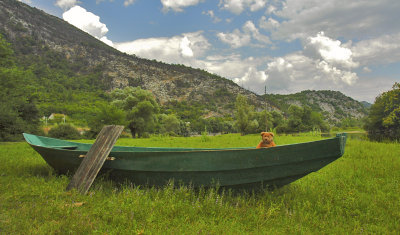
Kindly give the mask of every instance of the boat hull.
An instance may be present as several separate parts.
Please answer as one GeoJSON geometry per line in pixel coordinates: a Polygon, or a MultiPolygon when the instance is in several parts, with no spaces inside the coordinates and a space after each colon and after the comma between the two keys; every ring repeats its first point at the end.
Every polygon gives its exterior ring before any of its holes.
{"type": "MultiPolygon", "coordinates": [[[[121,147],[115,146],[109,156],[115,160],[106,161],[101,170],[113,179],[130,182],[136,185],[159,186],[166,185],[171,179],[177,184],[190,185],[194,187],[212,187],[218,185],[222,187],[233,188],[278,187],[283,186],[320,169],[343,155],[346,139],[346,134],[341,134],[334,138],[298,144],[284,145],[266,149],[244,148],[216,149],[154,148],[121,147]]],[[[86,155],[90,145],[24,134],[27,141],[44,159],[50,166],[60,173],[74,173],[83,159],[79,156],[86,155]]]]}

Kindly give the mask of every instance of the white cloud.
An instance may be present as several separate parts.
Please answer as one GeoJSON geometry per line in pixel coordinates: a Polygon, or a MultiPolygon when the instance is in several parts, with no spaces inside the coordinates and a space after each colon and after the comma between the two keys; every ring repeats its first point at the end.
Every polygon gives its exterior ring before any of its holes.
{"type": "Polygon", "coordinates": [[[30,0],[19,0],[17,1],[23,2],[27,4],[31,4],[33,2],[30,0]]]}
{"type": "Polygon", "coordinates": [[[227,10],[233,13],[238,15],[242,13],[244,10],[248,8],[251,12],[257,11],[265,7],[267,0],[221,0],[219,6],[220,4],[221,9],[227,10]]]}
{"type": "Polygon", "coordinates": [[[203,1],[204,0],[161,0],[161,2],[163,6],[163,11],[165,12],[169,12],[167,11],[172,10],[176,12],[182,12],[183,10],[183,8],[196,5],[203,1]]]}
{"type": "Polygon", "coordinates": [[[75,6],[63,13],[63,19],[80,29],[86,32],[99,39],[100,39],[105,36],[105,35],[108,31],[108,29],[105,24],[100,22],[100,17],[92,13],[87,11],[83,8],[79,6],[75,6]]]}
{"type": "Polygon", "coordinates": [[[78,1],[76,0],[56,0],[58,1],[54,4],[57,6],[63,9],[63,10],[67,10],[76,5],[77,5],[78,1]]]}
{"type": "Polygon", "coordinates": [[[267,65],[266,74],[268,76],[267,83],[268,90],[271,92],[284,93],[290,93],[297,92],[308,89],[329,89],[333,88],[337,89],[349,86],[355,84],[358,78],[357,74],[349,70],[341,69],[330,64],[323,60],[314,59],[304,55],[300,52],[296,52],[285,56],[276,58],[267,65]]]}
{"type": "Polygon", "coordinates": [[[353,72],[339,69],[339,68],[333,66],[327,62],[325,61],[321,61],[317,64],[316,68],[320,70],[325,76],[325,78],[329,79],[335,83],[333,84],[338,84],[342,82],[348,85],[353,85],[358,78],[357,74],[353,72]]]}
{"type": "Polygon", "coordinates": [[[314,37],[307,37],[304,48],[305,53],[313,58],[321,59],[332,65],[336,66],[340,66],[346,68],[353,68],[358,67],[358,63],[355,63],[352,58],[352,51],[348,48],[342,46],[340,40],[334,40],[324,35],[324,33],[320,32],[314,37]]]}
{"type": "Polygon", "coordinates": [[[236,54],[230,54],[232,55],[222,56],[221,55],[215,56],[207,56],[203,62],[206,70],[217,74],[230,79],[240,78],[244,76],[250,67],[256,68],[264,63],[266,59],[264,58],[256,58],[250,57],[242,59],[240,55],[236,54]]]}
{"type": "Polygon", "coordinates": [[[239,85],[245,88],[255,92],[260,93],[260,87],[262,91],[263,90],[266,83],[267,77],[265,71],[260,71],[255,67],[249,67],[245,74],[241,77],[234,78],[233,81],[239,85]]]}
{"type": "Polygon", "coordinates": [[[252,0],[254,1],[250,1],[250,11],[255,12],[253,11],[257,11],[265,7],[265,6],[267,2],[267,0],[252,0]]]}
{"type": "Polygon", "coordinates": [[[105,36],[104,36],[100,38],[101,41],[112,47],[114,46],[113,42],[110,40],[105,36]]]}
{"type": "Polygon", "coordinates": [[[207,15],[212,19],[214,23],[217,23],[222,21],[219,17],[215,16],[215,15],[214,11],[210,10],[208,11],[203,11],[202,14],[207,15]]]}
{"type": "Polygon", "coordinates": [[[244,34],[237,29],[236,29],[231,33],[223,33],[221,32],[217,34],[217,37],[223,42],[228,44],[233,48],[237,48],[248,45],[249,44],[251,40],[251,36],[248,34],[244,34]]]}
{"type": "Polygon", "coordinates": [[[254,58],[254,57],[241,58],[240,54],[232,54],[230,55],[218,55],[208,56],[203,60],[199,61],[198,65],[199,64],[203,66],[201,68],[224,77],[233,81],[239,85],[258,93],[264,92],[264,87],[267,76],[264,70],[265,69],[265,65],[269,58],[267,57],[254,58]]]}
{"type": "Polygon", "coordinates": [[[270,14],[274,13],[277,9],[278,8],[272,5],[271,5],[269,6],[268,7],[266,13],[269,14],[270,14]]]}
{"type": "Polygon", "coordinates": [[[221,32],[217,34],[217,37],[223,42],[230,45],[233,48],[237,48],[250,45],[255,46],[264,47],[266,43],[267,44],[271,44],[271,42],[268,36],[261,34],[259,31],[251,21],[247,21],[243,26],[242,28],[243,32],[242,32],[238,29],[234,29],[232,33],[223,33],[221,32]],[[262,45],[251,44],[252,39],[256,40],[256,41],[261,43],[262,45]]]}
{"type": "Polygon", "coordinates": [[[261,34],[257,28],[255,26],[253,22],[249,21],[247,21],[243,27],[243,30],[246,32],[251,34],[254,39],[262,43],[269,44],[271,44],[271,42],[268,36],[261,34]]]}
{"type": "Polygon", "coordinates": [[[190,43],[191,43],[188,38],[187,36],[184,36],[180,43],[180,48],[182,56],[187,57],[193,57],[194,55],[193,51],[190,47],[190,43]]]}
{"type": "Polygon", "coordinates": [[[391,34],[398,32],[399,28],[393,23],[398,21],[398,12],[400,12],[400,1],[396,0],[382,0],[378,1],[356,0],[349,1],[347,0],[327,0],[323,1],[317,0],[288,0],[273,13],[282,20],[280,27],[272,31],[273,39],[294,40],[299,38],[303,39],[322,31],[328,32],[332,37],[337,38],[342,37],[347,40],[352,39],[364,40],[368,38],[372,38],[377,37],[383,34],[391,34]]]}
{"type": "Polygon", "coordinates": [[[275,30],[280,26],[280,23],[276,20],[270,17],[271,18],[266,19],[266,16],[262,16],[260,20],[259,19],[259,24],[260,28],[270,31],[275,30]]]}
{"type": "Polygon", "coordinates": [[[354,53],[354,58],[361,62],[360,63],[364,65],[379,64],[384,64],[396,62],[400,61],[400,33],[395,33],[397,34],[385,35],[376,38],[365,40],[359,42],[354,44],[354,45],[351,49],[354,53]]]}
{"type": "Polygon", "coordinates": [[[126,7],[133,4],[135,1],[136,0],[125,0],[124,3],[125,8],[126,7]]]}
{"type": "Polygon", "coordinates": [[[116,49],[129,54],[134,54],[143,58],[160,60],[169,63],[175,63],[188,65],[192,65],[198,67],[196,60],[196,58],[201,57],[209,47],[210,45],[205,37],[203,36],[201,32],[187,33],[169,38],[154,38],[140,39],[130,42],[114,43],[116,49]]]}

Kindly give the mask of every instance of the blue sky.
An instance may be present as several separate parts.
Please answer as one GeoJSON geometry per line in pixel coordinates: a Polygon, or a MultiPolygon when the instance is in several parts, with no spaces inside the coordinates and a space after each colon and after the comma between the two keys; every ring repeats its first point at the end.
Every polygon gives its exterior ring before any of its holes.
{"type": "Polygon", "coordinates": [[[381,0],[377,1],[365,0],[284,0],[100,0],[21,0],[21,1],[61,18],[121,51],[141,57],[203,69],[227,78],[246,88],[259,94],[263,94],[265,85],[268,93],[288,94],[307,89],[318,90],[338,90],[358,100],[372,102],[381,93],[390,89],[395,82],[400,82],[400,0],[381,0]]]}

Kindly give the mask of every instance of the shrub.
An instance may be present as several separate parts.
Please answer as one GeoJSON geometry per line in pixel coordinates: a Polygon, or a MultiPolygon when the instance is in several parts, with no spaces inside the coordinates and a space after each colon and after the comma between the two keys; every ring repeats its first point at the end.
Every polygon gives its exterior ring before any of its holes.
{"type": "Polygon", "coordinates": [[[55,128],[50,129],[49,133],[48,133],[50,137],[64,139],[80,139],[81,137],[80,133],[79,132],[75,127],[70,124],[60,124],[54,127],[55,128]]]}
{"type": "Polygon", "coordinates": [[[366,123],[364,127],[368,133],[368,137],[372,140],[380,141],[383,140],[400,140],[400,83],[395,83],[392,90],[385,92],[380,95],[375,99],[375,103],[371,106],[369,114],[366,120],[366,123]]]}

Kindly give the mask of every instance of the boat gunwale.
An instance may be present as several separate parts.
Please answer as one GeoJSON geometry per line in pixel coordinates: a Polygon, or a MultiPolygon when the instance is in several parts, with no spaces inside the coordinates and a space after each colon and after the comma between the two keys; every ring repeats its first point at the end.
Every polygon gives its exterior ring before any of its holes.
{"type": "MultiPolygon", "coordinates": [[[[167,153],[165,152],[174,153],[184,153],[207,152],[217,152],[240,151],[246,151],[253,150],[264,151],[270,149],[278,149],[284,147],[315,143],[330,140],[338,139],[341,144],[342,140],[342,136],[347,133],[339,133],[334,137],[320,140],[297,143],[292,144],[278,145],[272,148],[262,148],[258,149],[255,147],[248,147],[226,148],[220,148],[222,149],[214,148],[191,148],[177,147],[173,148],[163,147],[149,147],[127,146],[113,146],[120,148],[136,148],[151,149],[155,149],[155,151],[130,151],[112,150],[112,153],[128,153],[132,152],[139,153],[167,153]],[[177,151],[161,151],[164,149],[177,149],[177,151]],[[185,149],[189,149],[186,152],[185,149]]],[[[43,148],[47,149],[60,150],[72,152],[87,152],[90,150],[74,149],[64,149],[61,147],[73,147],[71,146],[49,146],[33,144],[29,139],[25,137],[25,135],[29,135],[41,138],[45,138],[50,139],[59,140],[61,139],[54,138],[35,135],[33,134],[23,133],[24,137],[26,141],[29,145],[43,148]]],[[[89,143],[82,143],[65,140],[61,140],[66,142],[81,145],[93,145],[89,143]]]]}

